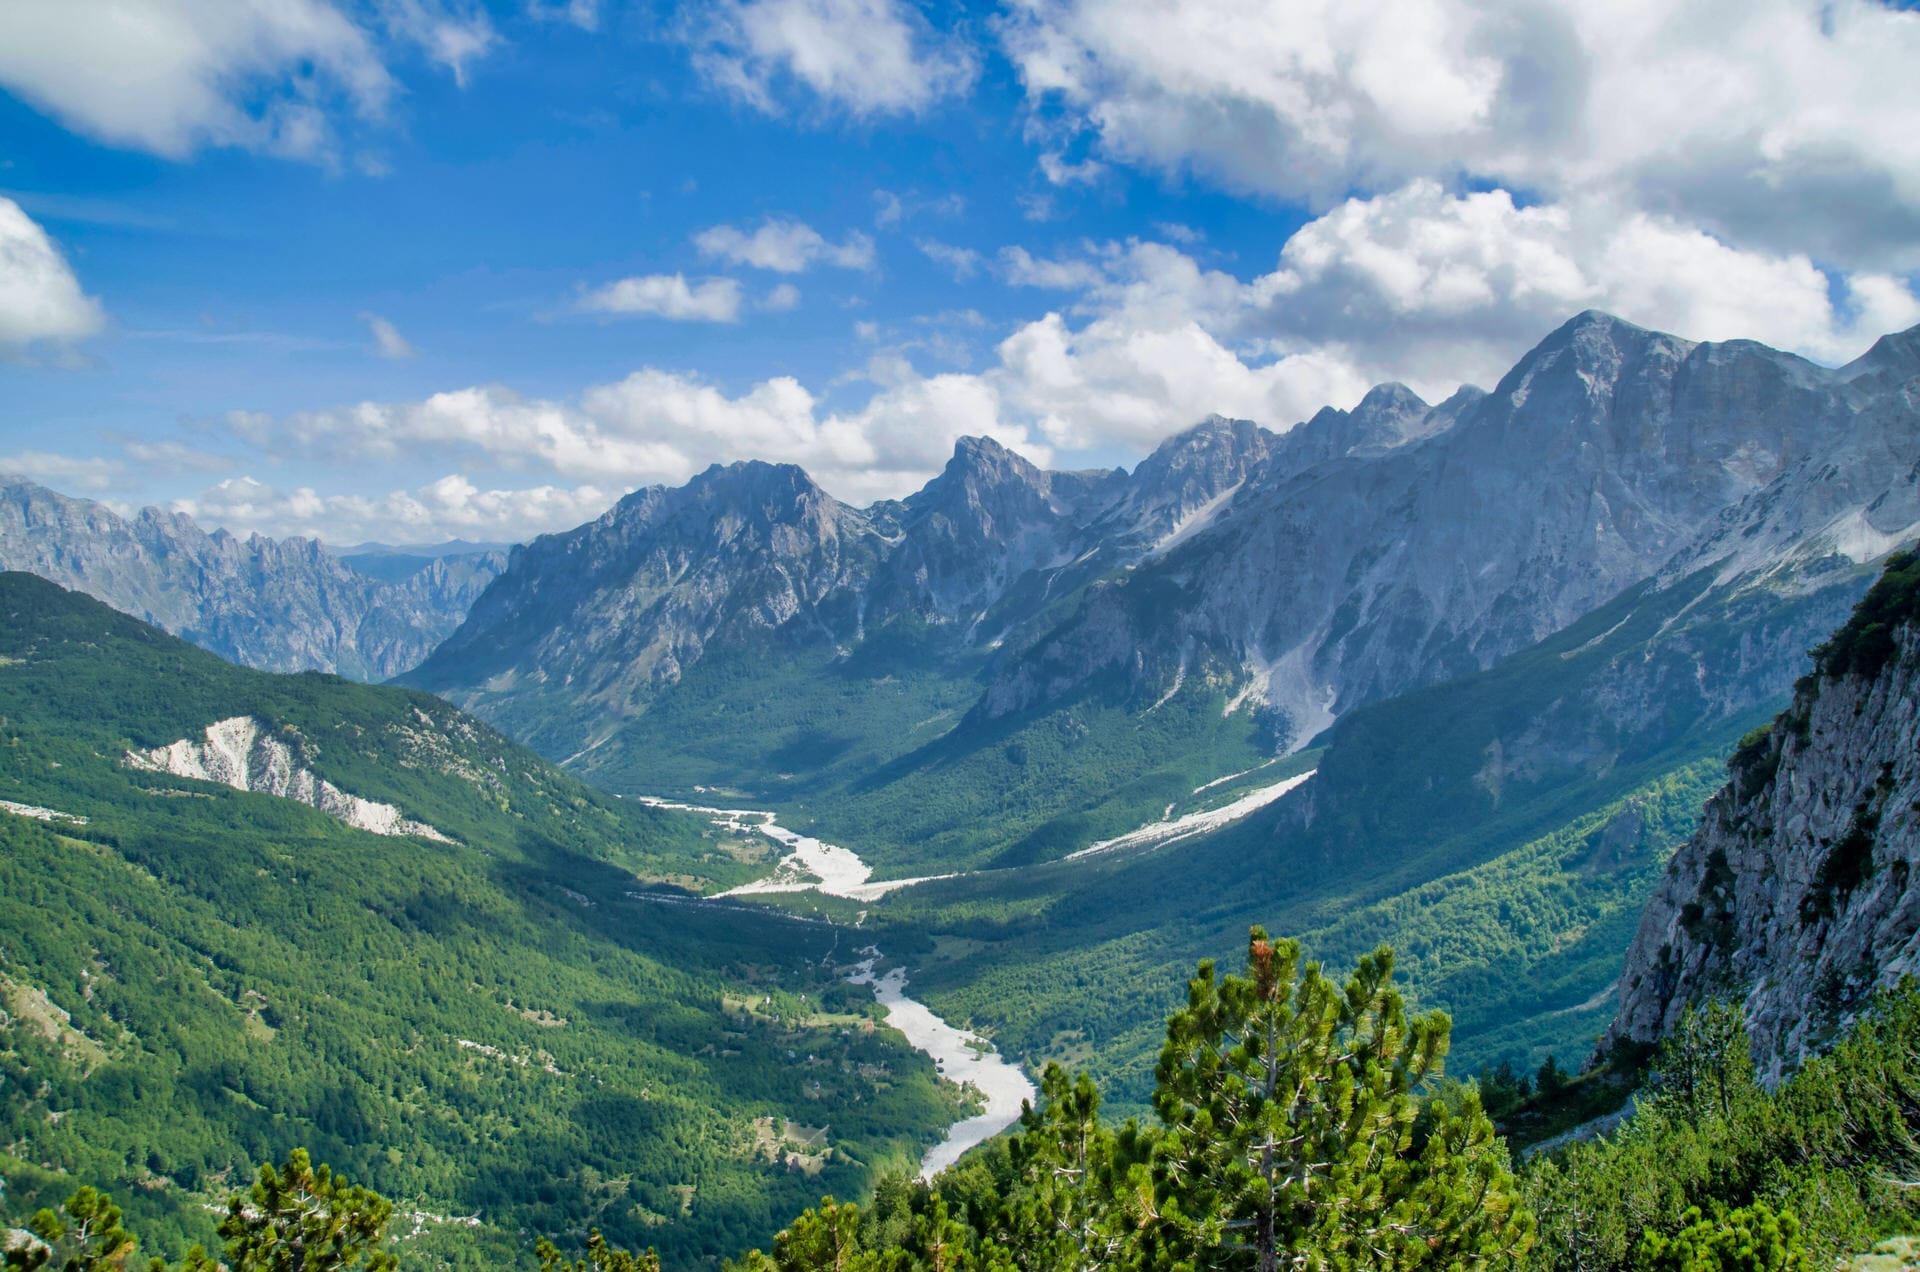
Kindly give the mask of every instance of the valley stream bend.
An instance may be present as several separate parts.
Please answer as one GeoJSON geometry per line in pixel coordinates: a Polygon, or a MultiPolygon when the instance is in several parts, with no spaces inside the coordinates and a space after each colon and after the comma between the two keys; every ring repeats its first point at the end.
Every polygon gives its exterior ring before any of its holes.
{"type": "MultiPolygon", "coordinates": [[[[906,992],[907,974],[901,967],[878,974],[881,951],[871,945],[860,951],[864,959],[843,973],[850,983],[870,986],[891,1027],[903,1034],[911,1046],[931,1058],[940,1076],[977,1092],[983,1104],[981,1111],[949,1127],[942,1141],[927,1151],[919,1167],[923,1178],[930,1179],[972,1149],[1018,1121],[1024,1101],[1037,1100],[1037,1089],[1023,1070],[1001,1056],[989,1041],[951,1025],[906,992]]],[[[871,869],[851,850],[819,842],[776,825],[772,812],[710,808],[646,798],[646,804],[706,815],[724,828],[738,832],[758,831],[788,850],[772,877],[720,895],[725,896],[816,890],[825,894],[863,900],[875,900],[889,890],[924,880],[902,880],[870,885],[871,869]]]]}

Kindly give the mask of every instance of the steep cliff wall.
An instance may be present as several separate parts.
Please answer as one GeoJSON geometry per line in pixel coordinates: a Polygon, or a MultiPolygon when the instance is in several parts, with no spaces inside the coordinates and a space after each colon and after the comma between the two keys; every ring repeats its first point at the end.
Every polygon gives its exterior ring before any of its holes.
{"type": "Polygon", "coordinates": [[[1749,735],[1731,761],[1729,784],[1709,802],[1699,832],[1673,857],[1663,882],[1646,909],[1621,979],[1621,1007],[1601,1049],[1620,1041],[1653,1042],[1671,1027],[1688,1004],[1720,996],[1742,1001],[1763,1076],[1776,1080],[1818,1049],[1868,1003],[1874,991],[1920,970],[1920,890],[1908,886],[1920,846],[1920,556],[1899,552],[1848,622],[1816,655],[1816,671],[1800,682],[1793,703],[1768,729],[1749,735]]]}

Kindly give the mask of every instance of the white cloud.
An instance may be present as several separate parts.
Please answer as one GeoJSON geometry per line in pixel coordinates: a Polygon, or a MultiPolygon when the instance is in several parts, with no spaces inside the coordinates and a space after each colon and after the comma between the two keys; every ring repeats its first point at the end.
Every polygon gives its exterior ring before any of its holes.
{"type": "Polygon", "coordinates": [[[1011,246],[1001,249],[998,258],[1003,276],[1008,285],[1072,291],[1099,287],[1105,280],[1105,273],[1098,264],[1085,260],[1035,258],[1023,247],[1011,246]]]}
{"type": "MultiPolygon", "coordinates": [[[[367,122],[381,120],[397,90],[375,35],[330,0],[9,0],[0,6],[0,85],[76,132],[105,143],[182,160],[203,147],[235,147],[292,158],[333,162],[339,158],[338,124],[343,116],[367,122]]],[[[497,43],[485,11],[462,0],[379,0],[372,15],[390,38],[416,45],[464,84],[468,65],[497,43]]]]}
{"type": "Polygon", "coordinates": [[[583,30],[591,32],[598,30],[600,11],[599,0],[528,0],[528,11],[533,17],[544,20],[566,21],[583,30]]]}
{"type": "Polygon", "coordinates": [[[210,451],[171,439],[152,441],[133,439],[122,443],[122,452],[138,469],[142,477],[188,473],[207,473],[231,470],[236,464],[233,456],[210,451]]]}
{"type": "Polygon", "coordinates": [[[24,450],[0,457],[0,474],[15,474],[64,493],[78,491],[96,495],[114,488],[124,474],[124,466],[115,460],[101,457],[76,457],[35,450],[24,450]]]}
{"type": "Polygon", "coordinates": [[[381,496],[322,494],[309,486],[284,491],[248,476],[227,479],[192,497],[172,501],[171,507],[207,527],[223,527],[236,532],[255,531],[277,537],[293,535],[322,538],[334,543],[433,541],[459,537],[523,541],[541,533],[570,528],[599,515],[625,491],[588,484],[569,488],[548,486],[514,489],[481,489],[457,473],[412,490],[398,490],[381,496]]]}
{"type": "Polygon", "coordinates": [[[737,264],[783,273],[801,273],[818,263],[855,270],[870,270],[876,262],[873,241],[857,231],[849,234],[844,243],[833,244],[808,224],[788,219],[770,218],[750,234],[730,225],[717,225],[698,234],[694,240],[701,253],[737,264]]]}
{"type": "Polygon", "coordinates": [[[771,312],[788,312],[798,307],[802,298],[799,288],[792,283],[781,283],[772,288],[762,300],[760,306],[763,310],[771,312]]]}
{"type": "Polygon", "coordinates": [[[0,356],[21,356],[38,344],[67,345],[98,333],[106,322],[100,302],[84,294],[70,266],[45,231],[14,202],[0,196],[0,356]]]}
{"type": "MultiPolygon", "coordinates": [[[[1017,249],[1001,258],[1010,275],[1072,291],[1071,304],[1006,333],[982,370],[926,374],[907,360],[910,352],[965,367],[968,341],[943,328],[978,329],[984,320],[968,311],[929,318],[925,332],[876,348],[859,377],[874,386],[863,405],[830,408],[796,378],[773,377],[735,394],[693,375],[649,367],[566,400],[525,398],[501,386],[475,386],[408,403],[369,403],[278,418],[238,414],[227,421],[232,435],[272,456],[296,452],[343,462],[425,462],[548,473],[561,482],[679,482],[709,463],[752,458],[799,463],[840,497],[858,501],[908,493],[937,472],[959,436],[988,434],[1042,462],[1057,455],[1140,453],[1213,411],[1286,428],[1325,405],[1350,406],[1377,380],[1399,377],[1434,399],[1468,378],[1488,382],[1576,309],[1596,306],[1695,338],[1750,336],[1833,360],[1857,354],[1882,329],[1920,319],[1920,305],[1905,284],[1884,275],[1858,275],[1834,287],[1806,258],[1739,251],[1697,230],[1647,215],[1565,206],[1517,207],[1502,191],[1457,197],[1428,182],[1383,197],[1349,200],[1296,233],[1271,272],[1248,280],[1205,267],[1174,245],[1135,241],[1085,246],[1078,254],[1045,261],[1017,249]]],[[[862,326],[860,338],[879,343],[890,335],[877,324],[862,326]]]]}
{"type": "Polygon", "coordinates": [[[934,239],[918,239],[915,245],[929,259],[947,268],[957,281],[966,281],[978,272],[982,264],[982,254],[976,250],[949,244],[934,239]]]}
{"type": "Polygon", "coordinates": [[[11,0],[0,7],[0,84],[76,131],[103,142],[181,159],[204,145],[234,146],[303,158],[323,157],[333,145],[327,110],[340,105],[368,119],[384,112],[394,87],[367,33],[323,0],[11,0]]]}
{"type": "Polygon", "coordinates": [[[1077,162],[1069,162],[1060,153],[1045,150],[1039,157],[1039,164],[1045,178],[1053,185],[1089,184],[1097,180],[1106,170],[1106,166],[1097,160],[1087,159],[1077,162]]]}
{"type": "Polygon", "coordinates": [[[802,86],[823,101],[857,116],[918,114],[943,97],[966,90],[977,72],[972,53],[959,40],[937,34],[905,0],[725,0],[713,7],[706,27],[697,36],[696,64],[712,83],[766,113],[778,113],[778,88],[787,81],[802,86]]]}
{"type": "Polygon", "coordinates": [[[682,274],[676,274],[639,276],[618,280],[584,294],[577,303],[581,311],[609,315],[651,315],[679,321],[737,322],[742,302],[742,288],[735,279],[713,277],[691,285],[682,274]]]}
{"type": "Polygon", "coordinates": [[[417,356],[418,350],[402,335],[391,321],[380,315],[364,311],[360,317],[368,326],[375,340],[375,347],[382,357],[393,360],[404,360],[417,356]]]}
{"type": "Polygon", "coordinates": [[[1878,335],[1920,319],[1920,306],[1904,282],[1873,273],[1830,279],[1804,254],[1743,250],[1671,219],[1596,202],[1519,207],[1503,190],[1457,196],[1422,180],[1385,196],[1348,200],[1297,232],[1284,247],[1277,270],[1249,285],[1250,311],[1237,330],[1275,337],[1284,348],[1338,346],[1367,366],[1434,390],[1467,379],[1489,382],[1547,330],[1581,308],[1600,308],[1642,325],[1697,339],[1753,338],[1830,363],[1856,356],[1878,335]]]}
{"type": "Polygon", "coordinates": [[[431,0],[383,0],[387,24],[392,31],[415,44],[433,60],[447,67],[461,87],[466,87],[468,64],[486,54],[498,41],[486,12],[477,6],[464,8],[457,12],[431,0]]]}
{"type": "Polygon", "coordinates": [[[917,377],[904,363],[894,363],[874,397],[858,412],[826,412],[811,392],[791,377],[774,377],[734,396],[695,376],[648,368],[584,391],[572,402],[525,398],[501,386],[481,386],[441,393],[418,402],[370,403],[278,417],[236,412],[224,420],[233,437],[272,456],[298,454],[346,463],[418,461],[549,473],[564,481],[632,484],[682,481],[710,463],[749,459],[799,463],[837,495],[860,500],[910,491],[939,470],[960,435],[987,433],[1042,459],[1049,452],[1025,426],[997,414],[995,386],[972,376],[917,377]]]}
{"type": "Polygon", "coordinates": [[[1920,265],[1920,15],[1874,0],[1705,0],[1683,5],[1644,0],[1595,7],[1570,0],[1301,0],[1279,15],[1267,0],[1020,0],[1000,32],[1037,111],[1036,133],[1054,144],[1075,130],[1090,133],[1106,157],[1170,171],[1191,170],[1242,188],[1327,207],[1354,191],[1388,191],[1422,178],[1452,183],[1464,175],[1560,201],[1604,197],[1627,209],[1699,226],[1740,247],[1809,254],[1850,268],[1911,269],[1920,265]]]}

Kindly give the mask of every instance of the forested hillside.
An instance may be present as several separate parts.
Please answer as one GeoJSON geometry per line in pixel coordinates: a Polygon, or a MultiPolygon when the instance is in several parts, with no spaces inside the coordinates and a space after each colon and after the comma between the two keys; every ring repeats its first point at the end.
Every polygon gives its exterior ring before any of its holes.
{"type": "Polygon", "coordinates": [[[0,896],[0,1175],[13,1208],[61,1199],[78,1183],[112,1186],[153,1249],[211,1240],[214,1212],[254,1165],[302,1145],[398,1200],[420,1255],[475,1267],[531,1259],[524,1233],[581,1234],[593,1223],[630,1245],[656,1245],[682,1266],[747,1248],[824,1190],[858,1194],[882,1167],[907,1165],[955,1114],[959,1099],[924,1059],[875,1026],[870,992],[835,979],[836,931],[762,914],[662,902],[744,877],[759,849],[682,815],[629,805],[586,787],[434,698],[316,675],[276,676],[245,670],[36,577],[0,574],[0,896]],[[234,716],[258,718],[319,776],[353,795],[392,804],[441,836],[371,834],[295,801],[129,766],[128,749],[162,747],[234,716]]]}

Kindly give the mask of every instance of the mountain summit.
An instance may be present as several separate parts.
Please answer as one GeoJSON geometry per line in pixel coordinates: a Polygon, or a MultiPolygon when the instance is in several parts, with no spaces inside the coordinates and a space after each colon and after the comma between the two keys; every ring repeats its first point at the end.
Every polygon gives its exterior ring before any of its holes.
{"type": "MultiPolygon", "coordinates": [[[[1131,472],[1049,473],[989,439],[963,439],[944,471],[913,497],[857,509],[834,500],[794,468],[752,464],[710,469],[683,487],[640,490],[595,522],[519,549],[460,629],[411,677],[619,788],[649,790],[736,780],[766,794],[818,792],[822,781],[882,782],[966,761],[1007,798],[1063,809],[1146,773],[1299,747],[1354,707],[1494,666],[1637,586],[1666,587],[1707,570],[1728,588],[1746,579],[1758,623],[1765,597],[1864,587],[1863,566],[1920,529],[1920,489],[1909,476],[1920,423],[1912,350],[1920,332],[1888,338],[1856,363],[1833,371],[1748,341],[1697,344],[1589,312],[1552,331],[1488,392],[1468,388],[1433,406],[1402,385],[1379,385],[1350,411],[1327,410],[1281,434],[1216,416],[1165,442],[1131,472]],[[1045,752],[1088,736],[1094,703],[1112,716],[1112,753],[1077,776],[1025,766],[1037,742],[1007,743],[1052,719],[1045,752]]],[[[1788,655],[1804,621],[1831,624],[1834,606],[1822,602],[1752,647],[1725,707],[1793,679],[1788,655]]]]}

